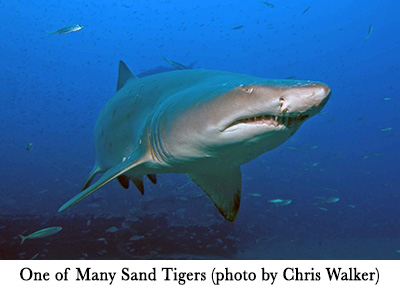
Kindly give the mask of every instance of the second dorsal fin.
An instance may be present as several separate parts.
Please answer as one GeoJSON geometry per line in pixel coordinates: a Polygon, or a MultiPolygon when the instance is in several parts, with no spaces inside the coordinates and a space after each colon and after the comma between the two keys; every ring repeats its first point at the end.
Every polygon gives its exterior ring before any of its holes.
{"type": "Polygon", "coordinates": [[[128,80],[133,79],[137,79],[137,78],[129,69],[125,63],[121,60],[120,59],[119,66],[118,76],[117,87],[117,91],[121,89],[127,82],[128,80]]]}

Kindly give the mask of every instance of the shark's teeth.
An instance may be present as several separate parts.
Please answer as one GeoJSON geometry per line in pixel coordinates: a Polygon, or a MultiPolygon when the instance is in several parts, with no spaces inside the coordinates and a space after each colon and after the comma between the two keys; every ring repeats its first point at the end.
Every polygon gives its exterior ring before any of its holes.
{"type": "Polygon", "coordinates": [[[236,121],[229,125],[225,130],[229,128],[238,124],[260,125],[264,125],[276,127],[288,127],[292,124],[301,121],[303,121],[309,117],[308,115],[302,115],[294,117],[283,116],[269,115],[260,115],[262,116],[257,116],[244,118],[236,121]]]}

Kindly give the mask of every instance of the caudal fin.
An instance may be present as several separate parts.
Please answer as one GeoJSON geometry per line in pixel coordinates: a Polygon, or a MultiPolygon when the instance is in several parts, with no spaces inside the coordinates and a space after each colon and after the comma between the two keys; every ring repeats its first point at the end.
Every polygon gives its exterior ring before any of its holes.
{"type": "Polygon", "coordinates": [[[21,238],[21,242],[20,244],[21,246],[27,237],[24,236],[20,234],[19,237],[21,238]]]}
{"type": "Polygon", "coordinates": [[[193,69],[194,65],[199,61],[197,60],[191,63],[186,67],[189,69],[193,69]]]}

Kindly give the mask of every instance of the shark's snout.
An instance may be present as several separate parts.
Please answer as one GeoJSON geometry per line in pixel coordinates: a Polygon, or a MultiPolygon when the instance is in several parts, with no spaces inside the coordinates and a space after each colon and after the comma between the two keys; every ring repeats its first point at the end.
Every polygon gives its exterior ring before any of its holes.
{"type": "Polygon", "coordinates": [[[303,115],[312,116],[318,113],[325,105],[329,99],[331,92],[330,88],[326,85],[321,83],[312,83],[306,86],[293,88],[286,91],[280,98],[280,103],[281,111],[282,115],[293,116],[303,115]]]}

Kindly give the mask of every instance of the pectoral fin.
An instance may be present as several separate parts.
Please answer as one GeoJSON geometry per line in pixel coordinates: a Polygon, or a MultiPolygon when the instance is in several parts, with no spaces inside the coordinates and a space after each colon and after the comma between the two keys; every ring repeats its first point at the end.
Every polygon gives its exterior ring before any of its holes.
{"type": "Polygon", "coordinates": [[[94,183],[71,199],[59,208],[58,213],[70,207],[83,199],[98,189],[111,181],[119,176],[123,175],[126,172],[141,164],[140,160],[132,158],[134,161],[121,163],[113,167],[108,170],[94,183]]]}
{"type": "Polygon", "coordinates": [[[83,186],[82,191],[86,189],[91,183],[93,179],[98,173],[102,172],[102,170],[98,167],[97,166],[96,164],[90,173],[84,185],[83,186]]]}
{"type": "Polygon", "coordinates": [[[239,167],[218,172],[201,173],[191,173],[187,175],[191,178],[194,183],[195,183],[208,195],[222,215],[228,220],[232,222],[236,219],[240,205],[241,191],[241,172],[239,167]]]}

